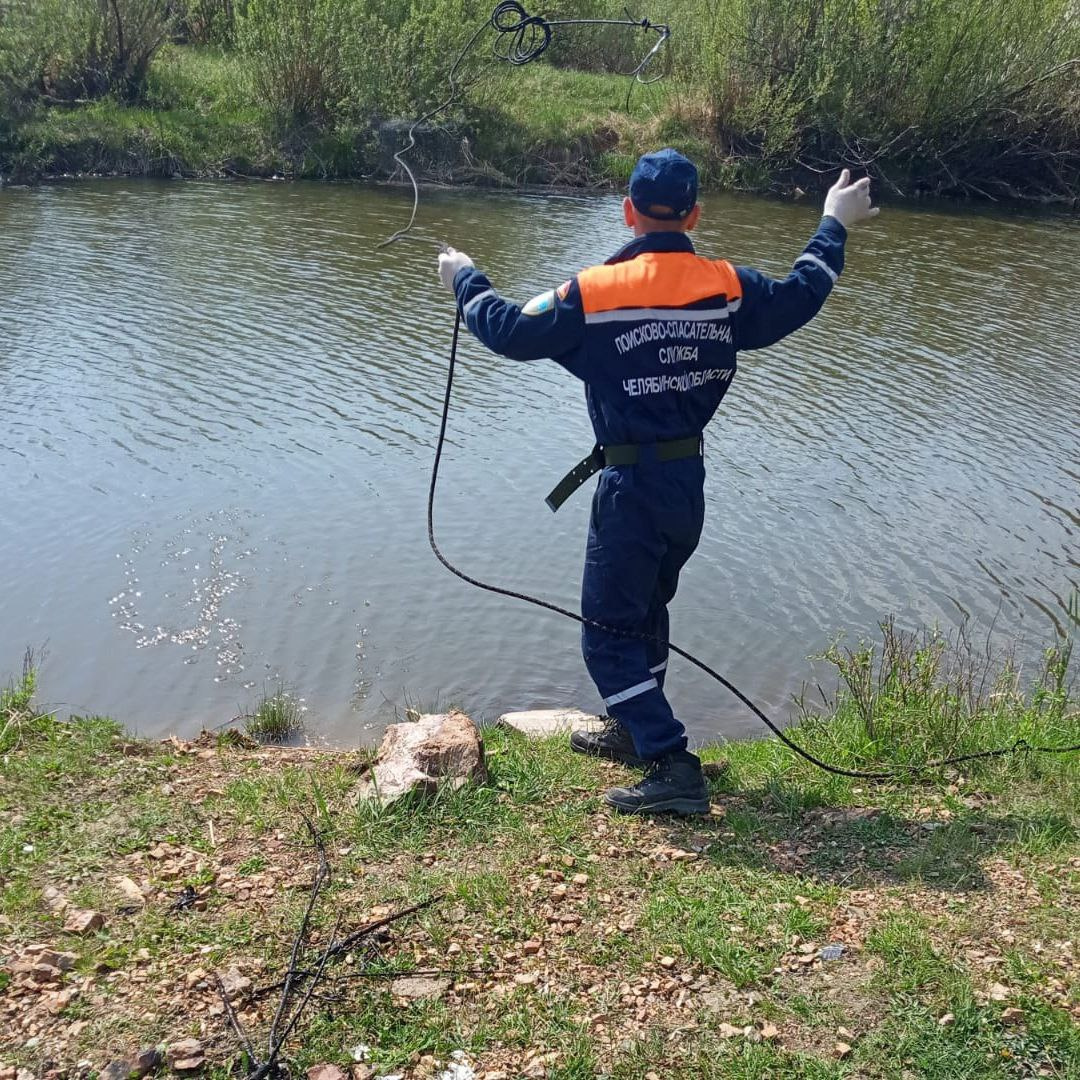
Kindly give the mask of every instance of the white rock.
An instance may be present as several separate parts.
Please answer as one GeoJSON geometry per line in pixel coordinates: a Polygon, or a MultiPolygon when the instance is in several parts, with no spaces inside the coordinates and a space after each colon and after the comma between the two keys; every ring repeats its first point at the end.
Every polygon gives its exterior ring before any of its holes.
{"type": "Polygon", "coordinates": [[[598,716],[586,713],[577,709],[542,709],[506,713],[498,719],[498,726],[515,731],[531,739],[538,739],[561,734],[566,734],[574,730],[599,731],[603,726],[603,720],[598,716]]]}
{"type": "Polygon", "coordinates": [[[371,770],[360,782],[357,793],[359,799],[377,799],[384,805],[415,789],[431,792],[444,783],[456,788],[472,780],[482,781],[487,779],[482,740],[476,725],[464,713],[452,712],[447,714],[427,714],[413,722],[391,725],[387,730],[371,770]]]}

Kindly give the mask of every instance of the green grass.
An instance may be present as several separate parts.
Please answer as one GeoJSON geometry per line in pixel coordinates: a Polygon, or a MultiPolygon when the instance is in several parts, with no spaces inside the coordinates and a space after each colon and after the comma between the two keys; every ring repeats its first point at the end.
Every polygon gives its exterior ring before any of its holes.
{"type": "MultiPolygon", "coordinates": [[[[595,186],[623,180],[641,149],[673,142],[699,159],[708,184],[788,194],[817,188],[843,165],[869,170],[882,190],[899,199],[926,195],[1047,202],[1074,208],[1080,187],[1080,102],[1075,75],[1080,43],[1080,15],[1071,0],[939,0],[932,4],[865,4],[837,0],[671,0],[661,13],[673,34],[650,74],[665,74],[663,83],[634,87],[627,112],[628,72],[655,39],[632,28],[555,28],[550,50],[538,63],[512,68],[492,62],[490,29],[459,69],[462,98],[441,118],[452,130],[419,167],[430,180],[595,186]]],[[[446,95],[448,75],[459,50],[490,15],[490,4],[459,0],[411,4],[365,0],[268,0],[252,5],[214,3],[216,24],[184,19],[124,38],[137,54],[154,57],[147,74],[104,28],[105,6],[70,0],[11,5],[0,27],[0,172],[24,179],[65,172],[326,177],[387,176],[393,168],[378,133],[382,121],[420,116],[446,95]],[[156,44],[171,36],[219,42],[219,47],[156,44]],[[85,104],[86,95],[112,95],[129,104],[85,104]]],[[[145,0],[118,0],[110,6],[132,32],[148,9],[145,0]]],[[[619,13],[609,0],[585,0],[573,9],[574,16],[610,18],[619,13]]],[[[153,4],[160,21],[178,5],[153,4]]]]}
{"type": "MultiPolygon", "coordinates": [[[[237,966],[259,985],[279,978],[310,890],[314,858],[304,814],[322,834],[334,872],[312,919],[321,936],[340,918],[342,931],[436,895],[438,903],[395,925],[370,951],[332,966],[331,999],[314,1001],[288,1051],[296,1073],[326,1061],[348,1066],[348,1047],[368,1043],[377,1068],[419,1080],[459,1049],[481,1068],[522,1075],[539,1054],[550,1077],[837,1078],[1077,1076],[1080,967],[1072,950],[1080,907],[1080,762],[1016,756],[911,782],[877,785],[815,773],[775,741],[731,744],[704,754],[728,758],[730,769],[712,784],[715,814],[690,821],[621,819],[600,810],[597,794],[626,771],[569,753],[561,739],[531,744],[499,729],[484,732],[490,781],[382,808],[355,801],[358,755],[294,750],[282,755],[206,740],[192,747],[134,742],[107,720],[57,720],[34,713],[30,673],[4,693],[0,724],[18,717],[17,737],[0,756],[0,954],[40,941],[77,953],[77,998],[58,1019],[0,975],[0,1000],[40,1019],[41,1043],[0,1034],[0,1061],[39,1070],[46,1056],[66,1065],[88,1056],[97,1067],[141,1045],[198,1034],[209,1046],[213,1075],[225,1076],[239,1055],[207,985],[186,987],[186,974],[237,966]],[[106,928],[83,938],[66,933],[44,900],[48,887],[106,915],[106,928]],[[447,971],[450,984],[432,998],[408,1002],[394,996],[391,977],[406,971],[447,971]],[[132,905],[115,884],[121,874],[143,885],[146,905],[132,905]],[[804,963],[834,940],[846,945],[839,961],[804,963]],[[174,910],[184,888],[194,889],[200,906],[174,910]],[[87,1024],[76,1039],[61,1039],[75,1018],[87,1024]],[[840,1061],[834,1048],[841,1038],[852,1050],[840,1061]]],[[[838,750],[857,730],[850,716],[830,732],[822,717],[796,734],[838,750]]],[[[244,1009],[245,1024],[264,1038],[276,995],[244,1009]]],[[[1014,700],[1018,718],[1040,707],[1034,690],[1014,700]]]]}
{"type": "Polygon", "coordinates": [[[302,733],[304,729],[304,708],[301,702],[280,683],[275,689],[265,691],[250,713],[243,717],[245,733],[251,738],[263,743],[283,743],[302,733]]]}

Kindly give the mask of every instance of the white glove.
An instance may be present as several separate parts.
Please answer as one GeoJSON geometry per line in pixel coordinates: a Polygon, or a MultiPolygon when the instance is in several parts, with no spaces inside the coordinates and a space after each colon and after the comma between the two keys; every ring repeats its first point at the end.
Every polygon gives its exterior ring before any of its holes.
{"type": "Polygon", "coordinates": [[[844,169],[836,183],[831,187],[827,194],[824,207],[824,214],[835,218],[847,228],[875,217],[879,212],[879,208],[872,207],[869,189],[870,185],[870,177],[865,177],[852,184],[850,182],[850,170],[844,169]]]}
{"type": "Polygon", "coordinates": [[[439,255],[439,275],[443,286],[452,292],[454,280],[458,271],[466,267],[472,268],[475,264],[465,253],[457,251],[450,246],[445,251],[439,255]]]}

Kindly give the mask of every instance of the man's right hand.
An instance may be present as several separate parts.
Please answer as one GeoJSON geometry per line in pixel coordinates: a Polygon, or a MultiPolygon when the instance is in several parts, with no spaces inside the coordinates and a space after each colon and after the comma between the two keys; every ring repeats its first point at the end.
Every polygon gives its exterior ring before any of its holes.
{"type": "Polygon", "coordinates": [[[846,229],[879,215],[879,208],[871,206],[870,189],[870,177],[865,177],[852,184],[850,180],[850,170],[844,169],[836,183],[830,189],[825,200],[824,215],[835,217],[846,229]]]}
{"type": "Polygon", "coordinates": [[[448,246],[445,251],[439,255],[439,273],[442,284],[452,292],[454,287],[454,280],[459,270],[466,267],[474,267],[473,261],[465,253],[457,251],[448,246]]]}

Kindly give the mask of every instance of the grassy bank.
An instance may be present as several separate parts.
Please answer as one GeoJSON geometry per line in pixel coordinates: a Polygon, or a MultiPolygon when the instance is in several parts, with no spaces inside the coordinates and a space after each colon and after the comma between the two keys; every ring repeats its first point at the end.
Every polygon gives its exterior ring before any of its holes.
{"type": "MultiPolygon", "coordinates": [[[[170,46],[154,60],[144,100],[127,104],[108,98],[66,108],[40,107],[26,115],[0,151],[0,173],[16,182],[48,177],[92,175],[210,178],[244,176],[307,179],[398,178],[391,156],[407,141],[401,123],[359,120],[328,126],[311,123],[283,124],[257,101],[243,58],[212,47],[170,46]]],[[[617,76],[569,71],[544,66],[516,72],[514,94],[479,101],[468,118],[453,116],[444,133],[422,132],[418,151],[409,160],[423,180],[511,187],[522,184],[601,186],[623,183],[637,150],[679,130],[666,129],[658,115],[671,91],[654,87],[642,94],[642,109],[629,114],[621,110],[627,84],[617,76]]]]}
{"type": "MultiPolygon", "coordinates": [[[[308,947],[295,966],[310,973],[331,943],[386,921],[331,958],[285,1049],[295,1075],[325,1062],[368,1075],[586,1078],[1073,1077],[1080,1075],[1080,763],[1075,756],[1010,756],[904,783],[872,785],[821,774],[770,739],[705,751],[729,764],[712,782],[713,814],[692,821],[619,819],[601,811],[596,793],[627,775],[623,769],[572,755],[561,741],[530,743],[498,730],[485,731],[490,781],[381,811],[352,798],[364,753],[246,747],[237,735],[143,743],[98,717],[63,723],[34,711],[32,675],[0,702],[0,1046],[0,1075],[20,1065],[38,1076],[92,1073],[143,1048],[195,1039],[209,1075],[245,1075],[241,1044],[217,985],[262,1055],[323,847],[330,875],[312,911],[308,947]],[[81,931],[75,912],[99,912],[103,924],[81,931]]],[[[1045,679],[1023,693],[1012,676],[972,685],[962,652],[923,645],[894,662],[885,651],[836,653],[844,689],[795,734],[833,760],[897,761],[926,751],[987,746],[1016,734],[1059,744],[1077,735],[1077,718],[1057,653],[1045,679]],[[973,692],[974,713],[953,697],[964,686],[973,692]]]]}
{"type": "MultiPolygon", "coordinates": [[[[656,85],[634,88],[628,110],[626,77],[655,38],[627,28],[559,29],[541,62],[515,69],[492,59],[490,29],[461,68],[462,95],[421,143],[415,161],[428,179],[463,183],[621,185],[636,154],[661,143],[675,143],[698,157],[709,185],[770,192],[815,191],[844,164],[868,172],[895,198],[924,194],[1076,204],[1080,191],[1080,12],[1070,0],[904,0],[898,4],[839,0],[670,0],[648,16],[671,24],[672,38],[654,72],[666,77],[656,85]]],[[[401,118],[413,118],[445,97],[447,73],[460,48],[491,11],[477,0],[437,0],[425,5],[343,0],[0,0],[0,175],[17,180],[72,174],[382,178],[395,174],[391,154],[403,144],[401,118]]],[[[602,0],[574,7],[574,16],[622,15],[602,0]]]]}

